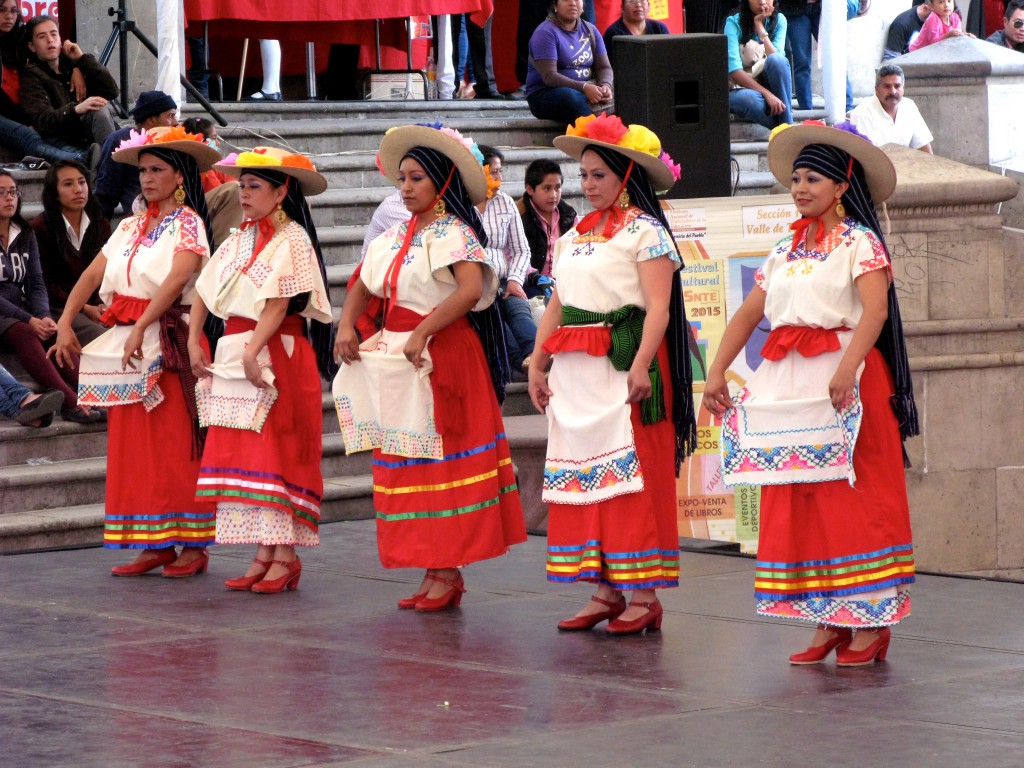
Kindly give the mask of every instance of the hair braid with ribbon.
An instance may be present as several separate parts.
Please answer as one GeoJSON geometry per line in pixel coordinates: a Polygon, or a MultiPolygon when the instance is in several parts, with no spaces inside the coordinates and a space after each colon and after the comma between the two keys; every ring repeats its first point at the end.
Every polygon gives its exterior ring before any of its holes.
{"type": "MultiPolygon", "coordinates": [[[[852,155],[834,146],[825,144],[811,144],[803,149],[794,162],[794,169],[803,168],[815,171],[836,182],[847,182],[850,186],[840,199],[848,215],[863,224],[874,234],[885,249],[891,264],[891,257],[884,239],[862,166],[852,155]]],[[[891,399],[891,404],[898,421],[901,438],[905,439],[919,434],[919,424],[895,284],[890,283],[888,290],[888,317],[875,344],[888,364],[893,375],[895,392],[891,399]]],[[[904,451],[905,462],[909,463],[904,451]]]]}
{"type": "MultiPolygon", "coordinates": [[[[693,376],[690,353],[692,349],[699,356],[686,315],[681,286],[680,270],[674,270],[672,278],[669,312],[669,322],[666,332],[669,350],[670,375],[673,387],[673,408],[672,418],[675,428],[675,456],[677,473],[682,461],[696,449],[696,416],[692,394],[693,376]]],[[[594,151],[620,180],[625,180],[625,187],[633,204],[657,220],[665,229],[675,246],[676,244],[668,222],[649,177],[644,168],[617,151],[600,145],[588,145],[583,151],[594,151]]],[[[612,210],[618,204],[613,201],[612,210]]]]}

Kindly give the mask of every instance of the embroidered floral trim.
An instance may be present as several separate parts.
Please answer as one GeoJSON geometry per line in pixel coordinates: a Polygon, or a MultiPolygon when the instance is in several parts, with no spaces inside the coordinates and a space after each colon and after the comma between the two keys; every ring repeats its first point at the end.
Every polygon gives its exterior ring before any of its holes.
{"type": "Polygon", "coordinates": [[[827,598],[817,598],[793,600],[756,599],[756,611],[758,615],[795,619],[834,626],[843,626],[855,628],[869,628],[895,625],[911,615],[911,602],[909,590],[900,590],[896,596],[877,600],[862,600],[827,598]]]}

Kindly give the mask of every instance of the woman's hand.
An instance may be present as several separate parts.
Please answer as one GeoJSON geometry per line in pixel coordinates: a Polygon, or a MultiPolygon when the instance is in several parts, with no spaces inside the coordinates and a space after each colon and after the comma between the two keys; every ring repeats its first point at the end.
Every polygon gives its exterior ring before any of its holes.
{"type": "Polygon", "coordinates": [[[583,93],[590,104],[598,104],[608,100],[605,96],[601,86],[588,82],[583,87],[583,93]]]}
{"type": "Polygon", "coordinates": [[[190,340],[188,343],[188,351],[191,364],[191,369],[193,374],[198,380],[212,375],[209,370],[210,362],[205,350],[200,342],[190,340]]]}
{"type": "Polygon", "coordinates": [[[769,91],[767,91],[763,95],[770,112],[773,115],[778,115],[784,112],[785,106],[783,102],[776,96],[769,91]]]}
{"type": "Polygon", "coordinates": [[[85,305],[82,309],[82,313],[89,319],[97,323],[101,323],[101,317],[105,310],[103,307],[94,305],[85,305]]]}
{"type": "Polygon", "coordinates": [[[134,361],[143,359],[142,345],[144,337],[144,329],[136,324],[132,328],[125,343],[121,362],[122,370],[127,370],[129,367],[135,371],[136,365],[134,361]]]}
{"type": "Polygon", "coordinates": [[[405,356],[412,364],[417,371],[422,368],[425,361],[422,355],[426,345],[427,337],[417,328],[409,337],[404,346],[403,352],[405,356]]]}
{"type": "Polygon", "coordinates": [[[850,404],[853,400],[856,383],[856,370],[850,370],[840,365],[829,383],[829,393],[834,410],[839,411],[850,404]]]}
{"type": "Polygon", "coordinates": [[[359,341],[353,325],[339,321],[334,349],[335,361],[349,364],[360,360],[359,349],[359,341]]]}
{"type": "Polygon", "coordinates": [[[534,354],[531,359],[531,363],[528,374],[528,392],[535,407],[540,413],[544,413],[552,395],[541,364],[542,354],[534,354]]]}
{"type": "Polygon", "coordinates": [[[254,386],[260,389],[266,388],[267,386],[261,375],[261,367],[257,359],[255,354],[252,354],[247,350],[242,357],[243,370],[248,381],[254,386]]]}
{"type": "Polygon", "coordinates": [[[641,366],[636,360],[628,372],[627,379],[628,394],[625,403],[630,404],[642,401],[651,395],[652,389],[649,371],[649,366],[641,366]]]}
{"type": "Polygon", "coordinates": [[[27,323],[35,334],[41,341],[45,341],[55,334],[57,330],[56,323],[50,317],[40,318],[33,317],[28,320],[27,323]]]}
{"type": "Polygon", "coordinates": [[[47,356],[53,358],[59,367],[69,366],[73,368],[82,350],[81,345],[70,325],[64,326],[58,325],[55,344],[47,352],[47,356]]]}
{"type": "Polygon", "coordinates": [[[723,374],[711,371],[705,384],[702,403],[703,407],[716,417],[720,417],[729,408],[733,407],[727,383],[723,374]]]}

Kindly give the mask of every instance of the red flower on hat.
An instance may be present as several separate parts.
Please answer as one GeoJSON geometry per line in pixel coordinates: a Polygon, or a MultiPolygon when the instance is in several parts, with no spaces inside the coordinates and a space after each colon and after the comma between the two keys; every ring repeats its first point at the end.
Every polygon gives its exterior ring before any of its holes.
{"type": "Polygon", "coordinates": [[[628,130],[619,117],[614,115],[601,114],[588,123],[586,138],[615,145],[621,140],[628,130]]]}

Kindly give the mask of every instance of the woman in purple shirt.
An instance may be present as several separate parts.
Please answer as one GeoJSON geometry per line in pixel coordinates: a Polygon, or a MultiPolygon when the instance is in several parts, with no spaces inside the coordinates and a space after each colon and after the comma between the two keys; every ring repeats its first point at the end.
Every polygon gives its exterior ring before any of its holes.
{"type": "Polygon", "coordinates": [[[530,39],[528,69],[525,91],[532,114],[540,119],[548,119],[564,124],[572,124],[578,117],[609,110],[612,104],[612,72],[603,39],[594,26],[581,18],[583,0],[553,0],[548,17],[538,27],[530,39]]]}

